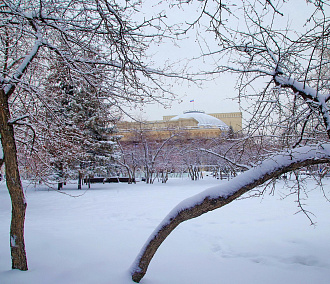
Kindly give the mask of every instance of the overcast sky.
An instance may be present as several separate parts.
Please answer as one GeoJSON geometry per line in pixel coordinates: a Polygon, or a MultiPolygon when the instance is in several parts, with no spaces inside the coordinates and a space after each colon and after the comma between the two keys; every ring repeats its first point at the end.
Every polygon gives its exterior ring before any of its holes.
{"type": "MultiPolygon", "coordinates": [[[[179,84],[175,81],[172,90],[176,95],[179,100],[172,102],[171,107],[166,109],[160,104],[145,105],[142,110],[130,110],[134,117],[150,120],[161,120],[164,115],[173,115],[180,114],[188,110],[202,110],[207,113],[230,112],[240,111],[239,105],[237,101],[232,99],[237,96],[237,92],[235,88],[236,78],[234,74],[223,74],[202,83],[201,87],[187,82],[179,84]],[[194,102],[189,101],[194,100],[194,102]]],[[[175,44],[169,41],[152,47],[150,51],[156,64],[161,67],[163,62],[175,62],[199,56],[201,52],[201,42],[196,42],[196,29],[187,34],[187,38],[179,41],[175,44]]],[[[191,21],[197,17],[196,8],[191,5],[185,6],[185,11],[181,11],[177,9],[168,9],[168,4],[163,4],[163,6],[157,6],[153,0],[146,0],[153,4],[145,6],[150,8],[144,11],[146,15],[161,9],[167,9],[167,20],[170,22],[176,22],[185,19],[185,21],[191,21]]],[[[284,16],[282,24],[298,25],[302,25],[310,12],[309,7],[304,5],[305,0],[290,0],[288,5],[290,9],[289,18],[284,16]]],[[[191,71],[195,72],[206,68],[210,69],[212,63],[212,57],[205,61],[192,61],[190,64],[191,71]]],[[[211,48],[215,48],[216,42],[213,35],[209,34],[206,42],[211,48]]],[[[203,50],[206,51],[206,45],[202,43],[203,50]]],[[[282,9],[286,13],[288,8],[282,9]]],[[[201,4],[197,0],[195,4],[201,4]]]]}

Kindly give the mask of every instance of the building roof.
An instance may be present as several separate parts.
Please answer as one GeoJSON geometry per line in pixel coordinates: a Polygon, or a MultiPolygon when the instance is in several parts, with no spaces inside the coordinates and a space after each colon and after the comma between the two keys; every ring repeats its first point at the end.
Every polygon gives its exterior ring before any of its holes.
{"type": "Polygon", "coordinates": [[[199,111],[190,111],[184,113],[180,115],[177,115],[169,120],[173,121],[181,119],[194,119],[198,122],[198,126],[203,127],[217,127],[221,129],[226,130],[229,128],[224,122],[217,118],[199,111]]]}

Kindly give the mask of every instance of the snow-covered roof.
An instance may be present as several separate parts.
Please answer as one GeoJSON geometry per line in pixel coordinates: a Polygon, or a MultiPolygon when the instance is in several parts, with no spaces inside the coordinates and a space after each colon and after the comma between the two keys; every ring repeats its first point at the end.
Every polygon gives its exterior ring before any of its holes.
{"type": "Polygon", "coordinates": [[[186,112],[180,115],[174,116],[176,117],[171,118],[171,121],[173,121],[181,119],[194,119],[198,122],[198,126],[206,126],[217,127],[221,129],[227,130],[229,128],[224,122],[217,118],[199,111],[189,111],[191,112],[186,112]]]}

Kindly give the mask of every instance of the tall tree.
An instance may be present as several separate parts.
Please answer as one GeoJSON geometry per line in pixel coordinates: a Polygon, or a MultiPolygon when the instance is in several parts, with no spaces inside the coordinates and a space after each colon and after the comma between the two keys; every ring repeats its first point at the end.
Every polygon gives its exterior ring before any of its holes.
{"type": "Polygon", "coordinates": [[[116,148],[116,138],[114,135],[114,131],[113,120],[116,118],[110,116],[110,105],[103,101],[105,98],[98,98],[91,89],[86,91],[81,91],[76,94],[70,106],[72,114],[72,120],[76,126],[77,125],[82,137],[84,138],[85,143],[81,145],[80,153],[78,153],[78,159],[83,168],[88,167],[89,174],[95,175],[96,174],[106,176],[104,175],[109,175],[109,172],[113,166],[114,160],[118,154],[116,148]]]}
{"type": "MultiPolygon", "coordinates": [[[[24,240],[24,224],[26,204],[19,172],[17,157],[18,126],[30,128],[29,124],[33,119],[38,120],[38,114],[33,111],[46,102],[43,100],[46,89],[47,78],[51,71],[53,61],[55,57],[67,71],[67,79],[74,86],[79,86],[83,83],[91,89],[96,90],[98,94],[107,94],[107,102],[120,108],[128,102],[135,104],[152,100],[158,100],[162,98],[162,94],[157,95],[156,87],[160,84],[156,80],[164,73],[149,68],[145,59],[145,51],[150,41],[160,35],[158,31],[161,16],[138,23],[131,23],[131,15],[139,10],[139,2],[123,1],[121,5],[113,0],[89,0],[85,1],[57,0],[51,1],[45,0],[35,1],[25,0],[21,1],[11,0],[3,0],[0,4],[0,38],[2,47],[0,51],[0,65],[1,69],[0,82],[0,130],[6,168],[7,186],[12,200],[12,217],[10,234],[12,259],[12,267],[15,269],[28,270],[24,240]],[[14,103],[20,111],[11,112],[14,103]],[[157,22],[157,29],[152,30],[154,21],[157,22]],[[152,35],[145,33],[146,26],[152,35]]],[[[58,119],[49,105],[49,115],[53,115],[53,120],[58,119]]]]}
{"type": "MultiPolygon", "coordinates": [[[[72,82],[68,81],[62,68],[55,65],[54,71],[48,79],[48,85],[45,97],[48,106],[52,105],[53,111],[53,115],[39,115],[43,120],[42,124],[37,124],[35,129],[40,129],[40,139],[36,138],[37,142],[35,148],[36,152],[43,152],[57,174],[55,177],[59,182],[59,190],[66,177],[70,178],[77,175],[77,170],[79,173],[79,178],[78,187],[81,188],[81,180],[83,175],[107,174],[114,160],[116,139],[114,135],[114,121],[118,115],[108,102],[109,94],[101,94],[94,89],[82,82],[79,86],[74,86],[72,82]],[[55,93],[58,100],[53,101],[55,93]],[[58,146],[60,140],[62,145],[58,146]],[[57,119],[52,119],[55,115],[57,119]],[[49,135],[42,135],[46,133],[49,135]]],[[[44,108],[41,112],[47,112],[48,110],[44,108]]]]}
{"type": "MultiPolygon", "coordinates": [[[[246,108],[251,117],[246,138],[255,137],[270,137],[278,147],[270,150],[260,163],[223,185],[209,189],[182,202],[170,212],[154,231],[142,249],[132,267],[132,279],[138,283],[145,274],[149,264],[158,248],[171,232],[181,223],[228,204],[250,190],[278,177],[283,174],[306,166],[330,162],[330,118],[328,78],[324,75],[330,63],[325,53],[329,50],[329,28],[328,1],[299,1],[300,11],[310,11],[309,17],[295,17],[302,25],[289,27],[282,24],[288,22],[286,16],[298,9],[291,1],[280,1],[202,1],[201,6],[201,16],[192,25],[200,24],[202,18],[207,17],[211,21],[208,30],[212,30],[218,42],[218,47],[203,56],[219,56],[215,69],[205,73],[212,74],[226,72],[236,73],[239,77],[238,83],[239,97],[241,101],[246,100],[242,106],[250,102],[246,108]]],[[[298,185],[297,189],[298,201],[300,188],[298,185]]]]}

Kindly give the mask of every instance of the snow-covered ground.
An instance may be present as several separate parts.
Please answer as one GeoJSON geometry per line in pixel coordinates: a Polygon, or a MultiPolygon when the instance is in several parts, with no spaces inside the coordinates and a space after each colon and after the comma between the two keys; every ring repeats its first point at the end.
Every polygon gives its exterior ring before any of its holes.
{"type": "MultiPolygon", "coordinates": [[[[25,232],[29,271],[25,272],[11,270],[9,243],[10,202],[7,190],[3,181],[0,187],[0,283],[5,284],[31,283],[36,284],[42,283],[79,284],[95,283],[120,284],[133,283],[130,279],[129,268],[146,240],[158,224],[175,205],[183,199],[221,182],[215,179],[207,178],[196,182],[185,179],[170,179],[167,184],[156,183],[151,186],[141,182],[136,185],[118,184],[97,184],[87,191],[77,191],[74,184],[63,189],[67,195],[41,187],[37,188],[30,187],[26,188],[26,196],[28,204],[25,232]],[[74,198],[68,195],[77,195],[83,193],[82,196],[74,198]]],[[[184,223],[177,228],[164,243],[156,254],[142,283],[149,284],[191,284],[210,283],[235,284],[239,283],[268,284],[288,283],[293,284],[324,284],[330,282],[330,203],[325,200],[319,188],[308,193],[307,208],[315,214],[316,227],[310,226],[307,218],[302,214],[293,214],[298,210],[294,195],[281,201],[281,192],[285,191],[281,180],[274,196],[267,195],[262,198],[252,198],[239,200],[220,209],[184,223]]],[[[330,179],[325,181],[325,191],[330,192],[330,179]]],[[[314,187],[314,182],[310,179],[307,186],[310,189],[314,187]]]]}

